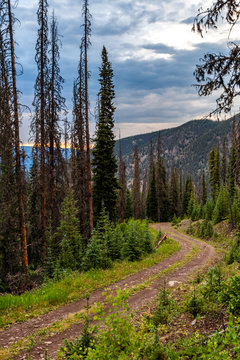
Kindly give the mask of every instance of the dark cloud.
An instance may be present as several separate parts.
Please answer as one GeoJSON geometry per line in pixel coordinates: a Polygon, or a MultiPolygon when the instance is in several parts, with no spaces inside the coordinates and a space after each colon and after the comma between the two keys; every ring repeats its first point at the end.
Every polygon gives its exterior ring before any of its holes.
{"type": "MultiPolygon", "coordinates": [[[[152,40],[145,38],[149,28],[161,22],[174,21],[178,15],[178,11],[184,8],[186,2],[174,2],[174,8],[165,15],[165,5],[171,8],[169,0],[149,0],[147,4],[145,0],[132,1],[116,0],[112,2],[104,0],[90,0],[91,11],[93,16],[92,23],[92,46],[89,50],[89,68],[91,75],[89,82],[89,90],[91,106],[93,114],[97,95],[99,90],[98,75],[101,58],[100,54],[103,44],[107,47],[115,75],[116,103],[117,107],[116,118],[118,122],[174,122],[180,121],[184,116],[189,120],[198,112],[202,102],[207,108],[207,101],[213,105],[213,100],[201,101],[192,85],[194,81],[193,72],[197,63],[204,53],[214,51],[225,51],[226,49],[219,45],[204,43],[189,50],[179,50],[165,42],[156,43],[152,40]],[[169,53],[170,58],[163,58],[169,53]]],[[[50,15],[54,6],[59,25],[59,33],[63,35],[60,64],[62,76],[65,80],[63,94],[66,98],[71,118],[73,80],[77,75],[77,69],[79,57],[79,46],[82,33],[81,5],[75,0],[49,0],[49,13],[50,15]]],[[[15,49],[24,70],[23,75],[18,77],[18,86],[23,94],[20,101],[31,107],[37,70],[34,59],[38,25],[36,13],[38,4],[37,0],[31,1],[31,7],[27,7],[27,0],[24,0],[25,6],[21,6],[21,1],[15,12],[22,24],[16,27],[16,39],[19,44],[15,49]]],[[[178,20],[183,24],[192,24],[193,17],[178,20]]],[[[176,45],[178,42],[178,34],[176,34],[176,45]]],[[[27,126],[23,126],[25,133],[27,126]]],[[[24,135],[26,140],[29,135],[24,135]]]]}

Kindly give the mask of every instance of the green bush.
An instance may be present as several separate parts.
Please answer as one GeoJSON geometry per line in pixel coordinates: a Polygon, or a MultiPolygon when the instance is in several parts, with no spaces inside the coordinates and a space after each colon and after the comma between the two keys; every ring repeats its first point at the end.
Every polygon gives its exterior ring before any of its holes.
{"type": "Polygon", "coordinates": [[[154,312],[153,311],[152,321],[155,326],[157,326],[160,324],[167,324],[170,317],[173,306],[173,300],[169,298],[169,293],[166,289],[165,282],[164,285],[158,296],[157,302],[157,306],[154,312]]]}
{"type": "Polygon", "coordinates": [[[220,293],[222,289],[224,277],[220,267],[217,265],[211,268],[210,268],[205,279],[205,284],[202,290],[203,297],[206,298],[210,301],[214,301],[218,300],[218,296],[220,293]]]}
{"type": "Polygon", "coordinates": [[[239,263],[240,263],[240,232],[238,232],[236,240],[235,238],[230,249],[229,253],[226,257],[226,261],[229,265],[233,263],[235,261],[239,263]]]}
{"type": "Polygon", "coordinates": [[[190,299],[186,300],[185,303],[185,311],[189,312],[191,314],[195,317],[203,311],[203,301],[202,297],[198,294],[199,295],[196,295],[196,291],[194,287],[194,290],[190,299]]]}
{"type": "Polygon", "coordinates": [[[230,313],[240,316],[240,295],[239,297],[240,291],[240,276],[235,275],[229,278],[224,284],[220,295],[220,299],[222,302],[227,308],[230,313]]]}

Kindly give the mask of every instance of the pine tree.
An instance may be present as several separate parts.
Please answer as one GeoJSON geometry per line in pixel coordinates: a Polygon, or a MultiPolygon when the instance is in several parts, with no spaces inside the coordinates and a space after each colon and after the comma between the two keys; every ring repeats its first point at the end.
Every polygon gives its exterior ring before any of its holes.
{"type": "Polygon", "coordinates": [[[229,192],[231,200],[233,200],[235,191],[236,167],[236,144],[233,136],[231,151],[230,150],[230,155],[228,171],[228,184],[229,192]]]}
{"type": "Polygon", "coordinates": [[[59,256],[60,265],[64,268],[68,268],[72,270],[81,269],[81,265],[83,252],[82,247],[82,237],[79,230],[77,215],[78,210],[76,206],[76,202],[73,198],[73,194],[70,189],[67,195],[62,204],[60,225],[57,230],[56,236],[60,239],[60,258],[59,256]]]}
{"type": "Polygon", "coordinates": [[[118,201],[118,210],[120,222],[123,222],[125,217],[124,212],[125,212],[126,198],[126,192],[127,188],[126,181],[126,167],[122,157],[122,150],[121,143],[121,139],[119,138],[119,184],[118,201]]]}
{"type": "MultiPolygon", "coordinates": [[[[49,141],[49,180],[47,181],[49,190],[49,210],[51,222],[51,225],[54,231],[59,224],[60,206],[66,194],[67,180],[67,173],[66,166],[61,149],[61,140],[64,135],[60,125],[62,119],[60,118],[61,114],[66,114],[65,99],[61,95],[63,83],[64,81],[60,74],[59,62],[60,58],[59,48],[61,44],[58,32],[58,28],[56,20],[53,12],[50,28],[50,33],[51,37],[50,44],[50,63],[49,80],[50,84],[49,99],[49,114],[48,129],[47,129],[49,141]]],[[[66,125],[66,118],[64,122],[66,125]]]]}
{"type": "Polygon", "coordinates": [[[135,219],[139,219],[140,217],[141,208],[140,193],[140,175],[139,162],[138,149],[137,145],[135,145],[134,152],[134,161],[133,180],[133,187],[132,191],[133,197],[133,214],[135,219]]]}
{"type": "Polygon", "coordinates": [[[93,193],[94,217],[96,222],[101,212],[103,203],[109,215],[111,221],[116,220],[116,209],[118,184],[116,176],[117,166],[117,162],[114,153],[114,149],[115,143],[113,130],[114,124],[114,114],[115,108],[113,104],[113,100],[115,95],[113,81],[113,72],[111,64],[108,59],[108,55],[105,47],[103,47],[102,54],[102,65],[100,69],[100,90],[98,94],[100,101],[99,119],[98,119],[96,136],[95,141],[95,146],[92,152],[93,156],[92,164],[93,166],[93,193]]]}
{"type": "Polygon", "coordinates": [[[205,176],[205,171],[203,171],[202,174],[202,182],[201,197],[201,205],[204,206],[206,204],[208,195],[207,194],[207,188],[205,176]]]}
{"type": "Polygon", "coordinates": [[[4,30],[2,22],[4,18],[2,13],[3,9],[0,9],[0,209],[0,267],[0,291],[4,291],[7,290],[7,278],[8,274],[13,275],[20,271],[21,255],[21,250],[19,246],[19,234],[20,230],[16,219],[18,218],[18,203],[16,177],[14,170],[14,156],[13,152],[14,142],[14,136],[13,125],[10,108],[10,101],[11,93],[10,95],[9,73],[7,65],[7,48],[4,36],[4,30]]]}
{"type": "MultiPolygon", "coordinates": [[[[84,107],[85,95],[84,69],[83,46],[83,42],[80,47],[80,59],[78,69],[78,77],[74,84],[73,95],[74,106],[73,107],[74,123],[72,131],[72,139],[71,174],[74,193],[74,196],[77,201],[79,212],[79,218],[80,228],[86,239],[89,239],[91,233],[89,215],[89,187],[88,180],[87,163],[85,127],[85,111],[84,107]]],[[[87,240],[85,245],[87,245],[87,240]]]]}
{"type": "Polygon", "coordinates": [[[161,219],[161,211],[163,207],[163,194],[164,190],[163,175],[163,164],[162,155],[161,136],[159,131],[158,136],[157,156],[156,173],[156,186],[158,205],[158,220],[160,223],[161,219]]]}
{"type": "Polygon", "coordinates": [[[148,218],[154,221],[157,221],[158,217],[157,218],[158,211],[157,213],[158,205],[157,201],[156,182],[155,171],[155,167],[153,164],[152,172],[151,177],[150,175],[151,181],[148,192],[146,204],[146,214],[148,218]]]}
{"type": "Polygon", "coordinates": [[[219,222],[228,218],[229,214],[229,208],[228,193],[226,187],[223,185],[221,185],[218,196],[217,198],[215,207],[213,213],[213,221],[215,224],[219,222]]]}
{"type": "Polygon", "coordinates": [[[225,138],[223,144],[222,149],[222,153],[221,170],[221,178],[224,185],[226,184],[227,180],[227,153],[226,144],[226,140],[225,138]]]}
{"type": "Polygon", "coordinates": [[[220,160],[219,147],[216,152],[213,146],[212,149],[210,153],[209,154],[209,163],[208,161],[209,169],[209,178],[211,191],[211,195],[214,200],[216,199],[219,188],[220,182],[220,160]]]}
{"type": "Polygon", "coordinates": [[[9,80],[11,96],[13,116],[14,136],[15,165],[16,176],[16,180],[18,188],[18,200],[19,218],[20,228],[21,248],[21,252],[22,266],[25,279],[25,289],[28,285],[28,265],[27,242],[25,216],[24,193],[24,182],[21,164],[20,142],[19,127],[19,111],[18,94],[16,80],[16,58],[14,44],[14,40],[13,36],[14,32],[13,27],[15,20],[12,10],[10,0],[2,1],[2,9],[7,17],[8,26],[6,35],[8,40],[10,56],[10,67],[9,80]]]}
{"type": "Polygon", "coordinates": [[[84,66],[83,70],[84,78],[84,103],[83,107],[84,111],[85,126],[86,146],[86,156],[87,168],[86,175],[87,173],[88,195],[87,209],[89,224],[89,235],[90,237],[93,229],[93,204],[92,181],[91,168],[90,147],[90,143],[89,120],[89,109],[88,86],[88,80],[89,76],[88,67],[88,49],[91,44],[90,40],[91,32],[91,15],[89,11],[89,4],[88,0],[83,0],[83,4],[82,13],[84,20],[83,26],[84,34],[82,39],[83,53],[83,60],[84,66]]]}
{"type": "Polygon", "coordinates": [[[127,220],[133,217],[133,205],[132,194],[130,190],[128,189],[127,188],[126,195],[126,201],[124,215],[125,215],[125,219],[127,220]]]}
{"type": "Polygon", "coordinates": [[[185,190],[183,196],[183,214],[187,214],[188,209],[188,205],[193,192],[193,187],[192,180],[190,175],[188,175],[185,186],[185,190]]]}
{"type": "Polygon", "coordinates": [[[177,217],[179,213],[179,199],[178,188],[178,184],[176,170],[173,165],[172,165],[170,181],[169,197],[170,199],[170,216],[172,219],[174,215],[174,213],[177,217]]]}
{"type": "Polygon", "coordinates": [[[33,105],[35,108],[35,114],[31,126],[34,137],[34,142],[37,150],[40,149],[40,164],[39,175],[41,187],[41,234],[38,235],[41,237],[42,260],[45,261],[47,247],[45,234],[46,230],[47,222],[46,199],[46,148],[47,140],[46,131],[49,118],[49,72],[48,49],[49,42],[48,39],[48,11],[47,13],[48,4],[47,0],[39,0],[39,5],[37,13],[38,25],[39,25],[35,59],[38,72],[35,84],[35,91],[33,105]]]}

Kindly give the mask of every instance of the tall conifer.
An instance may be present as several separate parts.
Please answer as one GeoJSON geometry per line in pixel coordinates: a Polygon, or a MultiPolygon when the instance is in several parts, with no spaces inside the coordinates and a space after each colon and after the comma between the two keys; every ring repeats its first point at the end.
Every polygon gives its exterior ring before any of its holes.
{"type": "Polygon", "coordinates": [[[134,160],[133,179],[132,193],[133,195],[133,214],[135,219],[139,219],[141,214],[141,209],[140,190],[140,177],[139,160],[138,149],[137,145],[135,145],[134,152],[134,160]]]}
{"type": "Polygon", "coordinates": [[[95,222],[99,218],[103,204],[109,215],[110,220],[115,220],[116,216],[116,208],[118,184],[116,176],[117,166],[117,162],[114,153],[115,140],[113,131],[114,123],[114,116],[115,108],[113,102],[115,95],[113,81],[113,72],[111,64],[108,59],[107,49],[103,46],[102,55],[102,63],[99,76],[100,90],[98,94],[100,103],[99,116],[95,141],[95,146],[92,152],[93,156],[92,164],[93,166],[93,194],[94,214],[95,222]]]}

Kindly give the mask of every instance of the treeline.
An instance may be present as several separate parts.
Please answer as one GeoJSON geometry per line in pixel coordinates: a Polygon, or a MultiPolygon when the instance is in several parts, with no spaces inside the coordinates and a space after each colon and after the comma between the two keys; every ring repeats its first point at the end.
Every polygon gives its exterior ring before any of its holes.
{"type": "Polygon", "coordinates": [[[69,257],[68,262],[71,263],[71,252],[76,257],[70,268],[78,268],[74,265],[86,252],[91,239],[95,239],[94,230],[104,206],[110,221],[117,221],[117,204],[119,184],[116,175],[118,166],[114,153],[115,140],[113,132],[115,108],[113,102],[115,97],[113,79],[113,72],[106,48],[102,49],[102,61],[99,73],[99,83],[97,125],[95,139],[95,146],[90,157],[91,148],[89,129],[89,107],[88,84],[90,75],[88,67],[88,55],[91,33],[91,15],[89,11],[88,0],[83,0],[82,5],[82,34],[77,75],[73,85],[73,118],[70,123],[67,119],[67,111],[62,91],[64,82],[59,65],[61,44],[57,20],[53,13],[49,20],[47,0],[39,0],[37,12],[38,31],[35,52],[37,75],[34,88],[33,106],[34,110],[31,125],[31,138],[33,144],[31,167],[30,171],[26,172],[24,161],[25,155],[20,145],[19,128],[22,107],[19,100],[20,96],[16,81],[17,67],[14,37],[14,28],[16,21],[13,12],[13,5],[10,0],[0,0],[0,210],[0,292],[15,289],[23,291],[31,287],[33,276],[42,275],[42,268],[46,273],[52,271],[49,267],[53,258],[58,259],[59,264],[66,262],[66,252],[69,257]],[[71,154],[68,159],[67,145],[71,143],[71,154]],[[69,217],[65,218],[67,210],[69,217]]]}
{"type": "Polygon", "coordinates": [[[240,118],[236,125],[236,118],[233,119],[232,126],[232,144],[229,152],[226,146],[226,142],[225,141],[215,149],[213,146],[209,154],[208,169],[208,176],[209,182],[207,185],[205,173],[202,174],[201,188],[199,192],[201,197],[197,196],[196,192],[192,191],[188,205],[187,211],[187,215],[193,222],[201,219],[205,220],[201,224],[199,223],[194,226],[190,226],[189,232],[195,233],[201,237],[211,237],[213,234],[213,230],[212,225],[216,224],[222,221],[227,220],[229,224],[230,230],[239,226],[240,222],[240,194],[239,190],[240,178],[240,118]],[[210,193],[208,197],[208,187],[210,193]]]}

